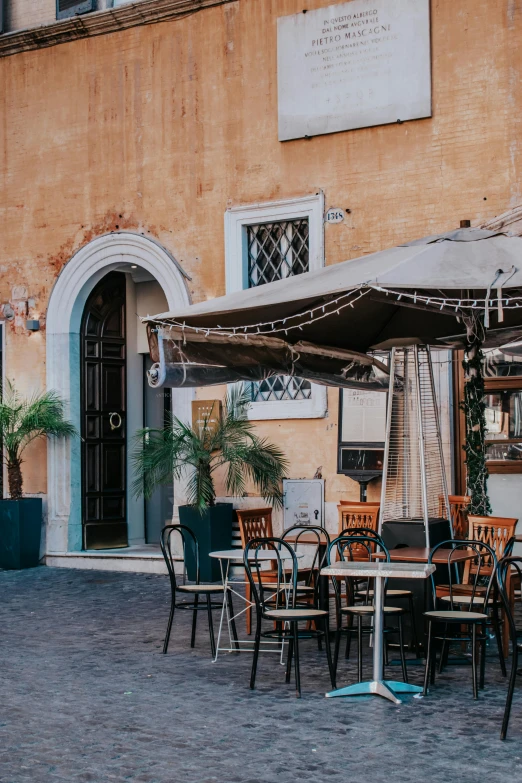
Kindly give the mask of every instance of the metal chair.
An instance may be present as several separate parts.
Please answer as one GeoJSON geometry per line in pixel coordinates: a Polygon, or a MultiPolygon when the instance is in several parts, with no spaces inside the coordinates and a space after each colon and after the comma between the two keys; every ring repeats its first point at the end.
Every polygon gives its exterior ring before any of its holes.
{"type": "MultiPolygon", "coordinates": [[[[215,657],[216,651],[212,617],[212,609],[222,609],[223,603],[211,602],[211,596],[223,593],[223,586],[216,584],[200,584],[200,568],[199,545],[194,532],[186,526],[180,524],[166,526],[161,530],[160,545],[167,567],[170,579],[171,591],[171,603],[166,635],[163,648],[163,654],[167,653],[174,616],[175,609],[193,611],[191,638],[191,648],[195,646],[197,615],[198,611],[207,610],[209,632],[212,657],[215,657]],[[183,583],[178,585],[174,565],[176,560],[172,545],[174,535],[178,535],[181,541],[184,562],[187,546],[190,546],[196,565],[196,582],[189,584],[183,583]],[[193,602],[184,601],[179,603],[176,598],[177,593],[193,595],[193,602]],[[199,600],[200,595],[206,596],[206,601],[200,605],[199,600]]],[[[234,617],[231,594],[228,590],[226,598],[228,602],[229,616],[234,617]]],[[[236,643],[236,648],[239,649],[237,633],[233,618],[231,624],[233,636],[236,643]]],[[[224,595],[222,600],[226,600],[224,595]]]]}
{"type": "Polygon", "coordinates": [[[512,656],[511,669],[505,708],[500,736],[503,741],[506,737],[510,715],[515,684],[518,671],[518,656],[522,649],[521,631],[517,629],[514,617],[512,598],[510,594],[510,582],[515,578],[519,585],[522,581],[522,557],[507,555],[498,562],[496,574],[498,588],[504,608],[506,618],[509,628],[512,656]]]}
{"type": "MultiPolygon", "coordinates": [[[[373,633],[373,627],[363,627],[362,621],[364,617],[373,617],[374,608],[370,600],[374,592],[370,588],[368,579],[365,592],[355,589],[353,578],[345,578],[347,605],[342,605],[338,577],[332,577],[336,602],[337,624],[334,657],[334,671],[337,672],[340,643],[342,633],[347,633],[347,641],[345,657],[349,658],[351,635],[357,632],[358,650],[358,682],[362,682],[362,643],[363,635],[373,633]],[[342,621],[343,614],[349,618],[349,624],[343,628],[342,621]],[[353,617],[357,617],[357,629],[353,629],[353,617]],[[356,603],[356,598],[362,598],[363,603],[356,603]]],[[[348,536],[339,536],[330,543],[327,560],[330,565],[332,558],[332,552],[335,548],[340,560],[361,560],[361,548],[365,549],[367,555],[364,559],[371,560],[379,549],[385,556],[385,561],[390,563],[390,555],[380,536],[371,530],[366,533],[358,530],[355,534],[348,536]]],[[[404,681],[408,683],[408,678],[404,651],[402,618],[405,613],[404,608],[385,605],[384,612],[385,622],[387,617],[397,617],[398,628],[385,627],[383,632],[387,635],[398,630],[402,671],[404,681]]],[[[385,582],[385,601],[387,584],[385,582]]]]}
{"type": "MultiPolygon", "coordinates": [[[[490,596],[496,564],[495,554],[491,547],[483,542],[474,540],[466,541],[451,539],[437,545],[430,552],[428,563],[432,564],[434,554],[441,548],[450,549],[447,559],[448,580],[447,593],[439,598],[433,574],[430,576],[434,609],[424,613],[428,623],[427,651],[423,692],[425,696],[428,691],[428,683],[435,684],[436,657],[433,644],[437,640],[441,642],[439,673],[441,672],[448,653],[450,642],[471,642],[473,691],[474,700],[478,698],[478,689],[484,686],[488,612],[494,602],[490,596]],[[467,569],[470,574],[469,589],[467,593],[462,592],[455,558],[456,553],[463,550],[473,554],[467,569]],[[444,624],[443,632],[433,632],[434,623],[444,624]],[[478,646],[480,646],[480,682],[478,678],[477,658],[478,646]],[[489,570],[493,563],[493,571],[489,570]],[[450,635],[450,628],[454,629],[450,635]]],[[[497,624],[495,629],[498,644],[501,653],[501,642],[497,624]]]]}
{"type": "MultiPolygon", "coordinates": [[[[236,512],[238,520],[242,546],[244,549],[249,541],[255,538],[273,538],[272,507],[264,507],[253,509],[241,509],[236,512]]],[[[245,595],[248,602],[245,614],[246,627],[247,635],[251,634],[252,609],[250,603],[252,598],[250,585],[248,581],[245,587],[245,595]]],[[[275,562],[272,562],[268,568],[264,571],[264,580],[270,580],[270,573],[274,582],[277,576],[275,562]]],[[[307,576],[304,570],[300,570],[300,577],[307,576]]]]}
{"type": "Polygon", "coordinates": [[[296,697],[301,698],[299,655],[299,640],[305,637],[312,638],[320,635],[325,639],[326,652],[332,688],[335,688],[335,675],[327,632],[327,611],[310,607],[298,607],[297,602],[298,560],[292,547],[281,538],[253,538],[247,543],[244,553],[244,565],[256,608],[256,626],[253,658],[250,681],[250,688],[254,690],[261,640],[265,638],[282,640],[289,639],[286,673],[286,683],[290,682],[292,661],[294,661],[296,692],[296,697]],[[262,564],[267,562],[259,557],[259,551],[273,550],[276,567],[276,579],[266,580],[262,564]],[[323,624],[322,630],[299,631],[298,623],[312,621],[323,624]],[[262,631],[262,620],[267,620],[278,625],[275,630],[262,631]],[[283,567],[283,563],[291,561],[292,565],[290,569],[283,567]]]}

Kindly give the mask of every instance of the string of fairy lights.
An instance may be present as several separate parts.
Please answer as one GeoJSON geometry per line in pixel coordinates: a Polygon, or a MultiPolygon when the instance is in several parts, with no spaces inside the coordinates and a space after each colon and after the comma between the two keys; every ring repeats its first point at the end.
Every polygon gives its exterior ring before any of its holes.
{"type": "Polygon", "coordinates": [[[217,325],[210,327],[196,326],[177,319],[158,319],[147,316],[141,320],[152,320],[154,324],[168,330],[175,329],[188,330],[206,335],[217,334],[231,336],[241,336],[247,339],[252,335],[286,334],[295,330],[300,330],[323,319],[338,315],[347,308],[354,308],[356,303],[373,291],[394,297],[398,303],[403,299],[426,310],[443,311],[464,320],[480,312],[484,314],[489,323],[489,310],[497,310],[499,323],[503,321],[503,310],[508,309],[516,309],[522,307],[522,295],[503,295],[500,289],[500,295],[481,298],[455,297],[429,295],[413,291],[397,290],[369,283],[365,283],[355,287],[322,304],[306,308],[294,314],[277,319],[253,323],[234,327],[217,325]]]}

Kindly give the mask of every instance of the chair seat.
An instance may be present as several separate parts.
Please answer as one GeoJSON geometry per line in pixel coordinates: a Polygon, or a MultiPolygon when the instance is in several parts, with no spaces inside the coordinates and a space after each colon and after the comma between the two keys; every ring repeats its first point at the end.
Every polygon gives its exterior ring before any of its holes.
{"type": "MultiPolygon", "coordinates": [[[[483,606],[484,602],[484,597],[475,595],[476,596],[468,595],[453,595],[453,604],[467,605],[469,606],[473,599],[473,604],[475,604],[483,606]]],[[[439,600],[450,603],[452,598],[448,595],[445,596],[440,596],[439,600]]],[[[492,605],[494,603],[491,597],[488,600],[488,605],[492,605]]]]}
{"type": "Polygon", "coordinates": [[[448,622],[454,621],[459,623],[472,622],[483,620],[488,620],[487,615],[482,613],[469,611],[449,610],[450,611],[442,610],[434,610],[423,613],[425,616],[431,619],[439,619],[448,622]]]}
{"type": "MultiPolygon", "coordinates": [[[[374,615],[374,607],[371,605],[353,605],[355,606],[341,607],[341,613],[345,613],[367,615],[374,615]]],[[[405,610],[399,607],[384,606],[384,614],[404,614],[405,610]]]]}
{"type": "MultiPolygon", "coordinates": [[[[408,597],[413,595],[412,590],[400,589],[390,589],[386,590],[386,597],[408,597]]],[[[361,591],[357,593],[358,597],[374,597],[374,590],[372,589],[367,591],[361,591]]]]}
{"type": "Polygon", "coordinates": [[[223,585],[205,584],[186,584],[184,585],[180,585],[176,587],[176,591],[191,593],[214,593],[223,592],[223,585]]]}
{"type": "Polygon", "coordinates": [[[298,608],[294,609],[281,609],[269,610],[264,613],[265,617],[276,620],[301,620],[314,619],[326,616],[327,612],[324,610],[313,609],[298,608]]]}

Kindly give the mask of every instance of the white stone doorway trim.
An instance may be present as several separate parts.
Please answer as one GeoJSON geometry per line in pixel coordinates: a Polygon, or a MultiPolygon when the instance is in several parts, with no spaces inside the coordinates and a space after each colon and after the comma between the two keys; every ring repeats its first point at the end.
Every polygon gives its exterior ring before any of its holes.
{"type": "MultiPolygon", "coordinates": [[[[79,368],[79,333],[84,306],[89,294],[100,279],[113,269],[120,268],[122,264],[136,264],[152,274],[164,291],[170,310],[184,307],[191,303],[181,267],[168,251],[157,242],[141,235],[128,232],[118,232],[99,237],[77,251],[63,268],[51,292],[46,321],[47,388],[56,390],[68,403],[71,420],[79,427],[80,419],[79,368]]],[[[79,438],[66,442],[48,440],[48,516],[46,542],[46,552],[81,551],[81,459],[79,438]]],[[[191,389],[173,390],[173,407],[180,418],[190,421],[190,404],[194,394],[191,389]]]]}

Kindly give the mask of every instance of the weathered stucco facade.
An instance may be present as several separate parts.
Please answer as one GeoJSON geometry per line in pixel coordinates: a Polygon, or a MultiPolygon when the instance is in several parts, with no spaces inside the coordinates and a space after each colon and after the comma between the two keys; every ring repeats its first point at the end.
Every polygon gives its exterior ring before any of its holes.
{"type": "MultiPolygon", "coordinates": [[[[449,230],[466,218],[477,224],[519,203],[522,197],[522,46],[522,4],[516,0],[432,0],[431,16],[433,116],[429,119],[339,133],[280,143],[277,135],[276,18],[302,11],[303,0],[237,0],[175,19],[0,58],[0,301],[24,311],[24,302],[32,299],[29,316],[41,319],[42,331],[32,334],[25,330],[25,314],[6,323],[5,375],[24,390],[44,387],[46,380],[46,309],[59,273],[81,247],[109,232],[137,232],[162,244],[191,277],[188,288],[192,302],[225,294],[224,213],[231,206],[324,193],[325,205],[351,210],[342,224],[325,226],[325,264],[331,264],[425,235],[449,230]]],[[[311,477],[321,464],[329,503],[358,495],[358,485],[336,472],[338,392],[329,389],[327,418],[259,423],[260,430],[286,450],[294,477],[311,477]]],[[[40,444],[28,452],[25,468],[26,491],[47,493],[46,449],[40,444]]],[[[325,5],[321,0],[308,0],[307,10],[325,5]]],[[[370,499],[378,490],[370,486],[370,499]]]]}

